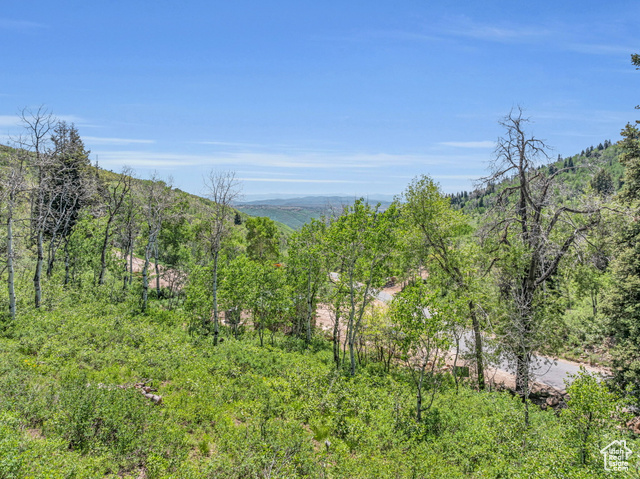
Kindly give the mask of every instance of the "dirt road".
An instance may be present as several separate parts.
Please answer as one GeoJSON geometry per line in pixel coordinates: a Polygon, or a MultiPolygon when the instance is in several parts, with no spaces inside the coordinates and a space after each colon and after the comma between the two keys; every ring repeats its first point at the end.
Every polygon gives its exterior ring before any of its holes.
{"type": "MultiPolygon", "coordinates": [[[[570,381],[572,375],[574,375],[583,367],[589,371],[605,375],[606,371],[600,368],[596,368],[561,359],[542,356],[534,356],[533,375],[537,384],[537,389],[549,387],[561,392],[565,391],[566,386],[565,381],[570,381]]],[[[501,384],[512,389],[515,384],[515,371],[512,365],[506,359],[502,359],[496,367],[488,369],[487,374],[488,379],[496,384],[501,384]]],[[[328,332],[333,332],[333,318],[327,305],[322,304],[317,308],[316,321],[317,326],[328,332]]],[[[393,295],[400,291],[400,285],[395,286],[381,290],[376,296],[376,302],[381,306],[393,300],[393,295]]],[[[460,354],[463,358],[472,355],[473,337],[470,331],[462,337],[460,354]]],[[[453,365],[453,350],[447,359],[449,365],[453,365]]],[[[458,359],[457,365],[464,365],[464,359],[458,359]]],[[[344,325],[341,325],[341,331],[344,331],[344,325]]]]}

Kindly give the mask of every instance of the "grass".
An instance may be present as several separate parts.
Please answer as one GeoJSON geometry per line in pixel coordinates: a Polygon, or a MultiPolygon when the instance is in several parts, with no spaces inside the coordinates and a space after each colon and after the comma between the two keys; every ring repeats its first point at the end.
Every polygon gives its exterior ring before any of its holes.
{"type": "Polygon", "coordinates": [[[386,375],[375,362],[361,369],[355,377],[334,369],[330,344],[318,338],[308,350],[296,339],[276,334],[274,344],[261,348],[250,333],[237,341],[228,336],[215,348],[209,338],[188,335],[186,313],[161,310],[156,303],[147,315],[136,314],[131,302],[112,304],[97,295],[95,303],[60,299],[58,310],[26,312],[13,324],[6,324],[0,343],[0,477],[138,477],[144,473],[147,478],[350,477],[605,477],[599,462],[578,466],[574,447],[566,435],[566,426],[554,413],[532,410],[530,430],[524,430],[522,403],[508,394],[475,391],[462,387],[457,395],[449,378],[421,425],[415,422],[415,394],[410,377],[400,368],[386,375]],[[164,403],[155,406],[132,385],[142,381],[156,389],[164,403]]]}

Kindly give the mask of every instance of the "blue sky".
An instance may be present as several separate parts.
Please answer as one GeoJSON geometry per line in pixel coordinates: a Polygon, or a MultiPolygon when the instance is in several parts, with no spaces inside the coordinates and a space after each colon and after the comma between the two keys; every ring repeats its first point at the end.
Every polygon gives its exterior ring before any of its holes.
{"type": "Polygon", "coordinates": [[[137,1],[6,1],[0,13],[3,70],[0,79],[0,142],[16,130],[16,111],[45,105],[60,118],[74,122],[99,165],[117,171],[128,164],[143,178],[155,170],[163,177],[173,176],[175,186],[197,194],[203,191],[202,175],[211,170],[235,170],[247,197],[258,194],[329,194],[368,195],[400,193],[413,176],[430,173],[447,192],[472,189],[474,180],[486,174],[495,141],[502,133],[497,121],[519,104],[532,120],[531,131],[553,147],[552,155],[569,155],[608,139],[616,141],[624,124],[640,116],[633,107],[640,102],[640,74],[630,64],[630,53],[640,52],[640,1],[525,2],[369,1],[137,1]]]}

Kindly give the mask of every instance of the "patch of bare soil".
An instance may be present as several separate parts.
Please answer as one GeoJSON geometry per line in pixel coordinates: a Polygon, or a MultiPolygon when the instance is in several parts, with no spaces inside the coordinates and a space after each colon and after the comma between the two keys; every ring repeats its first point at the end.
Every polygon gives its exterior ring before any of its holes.
{"type": "Polygon", "coordinates": [[[28,436],[33,439],[44,439],[45,437],[42,431],[42,430],[35,428],[27,428],[25,431],[28,436]]]}
{"type": "MultiPolygon", "coordinates": [[[[160,287],[169,289],[173,291],[179,291],[185,283],[186,279],[185,273],[171,268],[167,268],[162,265],[158,265],[160,287]]],[[[148,268],[149,282],[150,288],[156,287],[156,263],[150,261],[148,268]]],[[[131,261],[132,269],[134,273],[142,273],[145,262],[143,258],[135,257],[135,255],[131,261]]],[[[116,254],[118,258],[122,258],[121,252],[117,252],[116,254]]],[[[128,269],[130,259],[127,257],[127,267],[128,269]]]]}

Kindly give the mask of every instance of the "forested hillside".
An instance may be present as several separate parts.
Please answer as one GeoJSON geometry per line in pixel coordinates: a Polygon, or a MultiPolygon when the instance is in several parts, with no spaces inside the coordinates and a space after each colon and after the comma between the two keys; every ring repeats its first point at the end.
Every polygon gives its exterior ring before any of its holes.
{"type": "MultiPolygon", "coordinates": [[[[555,161],[545,158],[538,168],[550,174],[560,171],[559,179],[568,194],[574,195],[589,194],[603,194],[611,195],[621,189],[624,183],[623,176],[623,167],[620,162],[621,149],[619,145],[608,140],[597,144],[597,147],[591,146],[579,154],[564,158],[560,154],[555,161]]],[[[451,203],[454,207],[462,208],[469,214],[483,214],[491,205],[497,189],[495,184],[488,182],[487,184],[471,192],[465,191],[450,195],[451,203]]]]}
{"type": "MultiPolygon", "coordinates": [[[[288,226],[294,230],[298,230],[305,224],[312,220],[339,214],[345,206],[352,204],[356,198],[333,196],[317,196],[313,197],[306,197],[282,199],[261,200],[241,203],[236,206],[238,210],[252,216],[265,216],[277,222],[288,226]]],[[[380,201],[381,205],[386,208],[391,203],[388,201],[380,201]]],[[[378,203],[377,199],[368,201],[373,204],[378,203]]]]}
{"type": "MultiPolygon", "coordinates": [[[[117,174],[93,167],[77,128],[38,112],[26,118],[25,140],[15,148],[1,149],[0,187],[3,229],[0,358],[0,477],[364,477],[610,477],[599,450],[622,438],[635,451],[639,420],[632,415],[639,405],[637,222],[640,152],[638,129],[628,125],[619,144],[608,141],[573,157],[549,162],[547,145],[529,134],[528,118],[516,109],[501,121],[503,132],[484,185],[473,193],[447,197],[429,175],[415,177],[392,205],[377,207],[359,199],[330,216],[312,220],[287,237],[270,218],[245,216],[232,208],[240,187],[233,172],[213,172],[206,178],[207,200],[173,189],[168,178],[137,180],[129,169],[117,174]],[[584,371],[568,381],[566,391],[540,390],[535,362],[560,355],[611,368],[609,379],[584,371]]],[[[637,472],[637,453],[627,466],[637,472]]]]}

